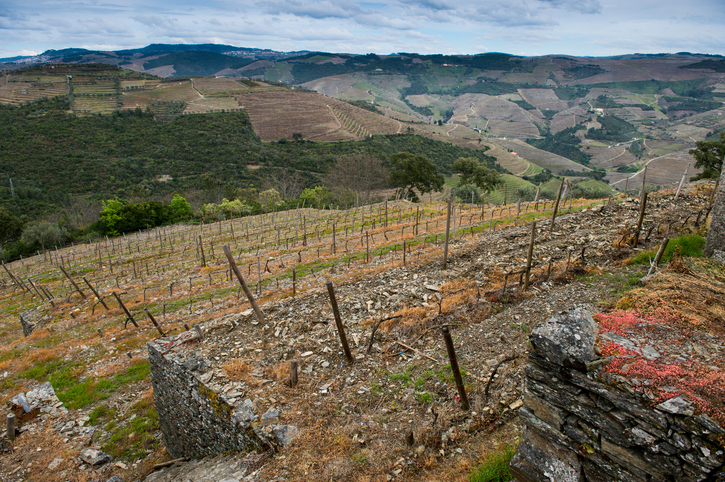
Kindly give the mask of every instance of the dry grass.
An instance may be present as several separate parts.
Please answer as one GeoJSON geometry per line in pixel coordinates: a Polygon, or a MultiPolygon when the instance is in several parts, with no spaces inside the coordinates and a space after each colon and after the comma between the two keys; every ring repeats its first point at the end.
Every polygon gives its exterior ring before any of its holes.
{"type": "Polygon", "coordinates": [[[238,382],[243,382],[254,388],[258,387],[262,384],[261,380],[253,375],[249,362],[241,358],[236,358],[223,363],[222,368],[225,372],[230,380],[238,382]]]}

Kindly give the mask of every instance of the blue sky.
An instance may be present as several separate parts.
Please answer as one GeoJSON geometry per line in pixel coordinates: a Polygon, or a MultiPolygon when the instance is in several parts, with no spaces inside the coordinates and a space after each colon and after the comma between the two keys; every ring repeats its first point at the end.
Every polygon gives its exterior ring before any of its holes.
{"type": "Polygon", "coordinates": [[[1,0],[0,5],[0,58],[41,53],[46,50],[73,47],[107,50],[142,47],[152,43],[220,43],[243,47],[266,48],[282,51],[313,50],[338,52],[387,54],[397,52],[460,54],[503,52],[519,55],[566,54],[584,56],[604,56],[631,53],[669,53],[683,51],[725,55],[725,6],[721,0],[424,0],[363,1],[347,0],[225,0],[197,1],[39,0],[1,0]]]}

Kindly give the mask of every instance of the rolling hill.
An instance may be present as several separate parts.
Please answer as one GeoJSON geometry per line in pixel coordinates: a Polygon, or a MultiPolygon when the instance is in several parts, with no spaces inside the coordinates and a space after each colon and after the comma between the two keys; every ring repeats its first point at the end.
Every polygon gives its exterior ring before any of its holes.
{"type": "Polygon", "coordinates": [[[414,134],[463,147],[494,153],[501,166],[518,175],[546,168],[554,173],[603,169],[607,180],[617,186],[651,160],[648,172],[652,184],[665,185],[676,181],[692,159],[688,152],[696,142],[724,128],[725,70],[722,57],[688,53],[590,58],[563,56],[520,57],[496,53],[464,56],[422,55],[413,53],[355,55],[320,52],[280,52],[211,44],[205,45],[152,45],[140,49],[106,52],[72,49],[49,51],[34,57],[0,59],[0,104],[21,105],[48,97],[68,96],[69,111],[77,115],[106,114],[129,109],[153,112],[156,121],[169,122],[182,115],[245,112],[256,136],[263,143],[294,139],[319,142],[359,141],[375,135],[414,134]],[[633,139],[642,147],[634,150],[633,139]]]}

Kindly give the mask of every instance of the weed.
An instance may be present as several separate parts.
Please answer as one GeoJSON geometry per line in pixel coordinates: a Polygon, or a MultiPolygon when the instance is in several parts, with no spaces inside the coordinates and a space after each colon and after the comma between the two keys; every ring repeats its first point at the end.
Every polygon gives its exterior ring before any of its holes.
{"type": "Polygon", "coordinates": [[[420,376],[415,379],[413,384],[416,389],[420,389],[424,387],[425,386],[427,382],[427,378],[420,376]]]}
{"type": "MultiPolygon", "coordinates": [[[[444,382],[450,383],[454,383],[454,378],[450,363],[448,364],[443,369],[439,369],[436,374],[439,379],[444,382]]],[[[462,379],[464,383],[469,374],[467,371],[459,366],[460,371],[462,379]]]]}
{"type": "MultiPolygon", "coordinates": [[[[662,264],[670,261],[676,248],[680,246],[680,254],[684,257],[702,257],[705,243],[705,238],[697,235],[684,235],[670,241],[667,246],[661,260],[662,264]]],[[[642,252],[628,261],[628,264],[642,264],[649,265],[650,260],[654,259],[659,248],[652,248],[654,249],[642,252]]]]}
{"type": "MultiPolygon", "coordinates": [[[[103,450],[111,456],[124,459],[129,461],[146,456],[148,452],[154,450],[160,443],[155,434],[158,430],[158,416],[154,407],[149,399],[142,399],[131,407],[128,413],[129,417],[121,427],[112,433],[107,443],[103,446],[103,450]]],[[[116,422],[109,422],[106,427],[110,425],[116,422]]]]}
{"type": "Polygon", "coordinates": [[[529,328],[526,324],[522,323],[518,325],[514,324],[510,324],[510,327],[514,329],[521,329],[524,333],[528,333],[529,332],[529,328]]]}
{"type": "Polygon", "coordinates": [[[368,461],[367,455],[363,453],[355,453],[350,456],[350,458],[351,462],[355,465],[359,465],[360,466],[365,465],[368,461]]]}
{"type": "Polygon", "coordinates": [[[405,368],[404,372],[398,373],[391,373],[387,376],[392,380],[397,381],[401,381],[404,386],[408,386],[411,382],[411,375],[413,368],[409,366],[405,368]]]}
{"type": "Polygon", "coordinates": [[[375,381],[373,381],[371,385],[371,393],[376,396],[382,396],[383,394],[383,388],[381,384],[375,381]]]}
{"type": "Polygon", "coordinates": [[[105,421],[113,419],[115,412],[114,410],[109,408],[106,404],[101,404],[92,411],[89,416],[88,424],[92,426],[98,425],[105,421]]]}
{"type": "Polygon", "coordinates": [[[428,392],[417,392],[416,391],[415,396],[419,403],[425,404],[429,404],[431,403],[433,399],[432,395],[428,392]]]}
{"type": "Polygon", "coordinates": [[[469,482],[507,482],[514,479],[509,472],[509,464],[516,451],[516,446],[507,444],[501,450],[488,454],[479,465],[475,467],[473,471],[468,478],[469,482]]]}
{"type": "Polygon", "coordinates": [[[141,360],[133,363],[124,371],[111,378],[103,378],[96,381],[90,377],[80,381],[80,378],[84,370],[80,363],[67,364],[57,359],[51,359],[50,361],[37,363],[19,374],[20,378],[30,378],[39,381],[50,381],[59,399],[64,403],[67,408],[74,409],[82,408],[91,404],[108,398],[112,392],[128,384],[138,382],[144,379],[149,375],[150,369],[147,361],[141,360]]]}

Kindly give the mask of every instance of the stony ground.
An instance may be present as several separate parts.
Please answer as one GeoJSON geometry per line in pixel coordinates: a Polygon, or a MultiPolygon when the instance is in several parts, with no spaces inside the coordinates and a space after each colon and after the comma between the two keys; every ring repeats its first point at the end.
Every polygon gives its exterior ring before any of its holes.
{"type": "MultiPolygon", "coordinates": [[[[455,255],[444,270],[439,261],[410,260],[406,266],[381,265],[380,270],[334,285],[354,360],[348,364],[341,348],[323,279],[317,291],[262,306],[268,320],[261,324],[251,312],[208,312],[188,323],[199,323],[205,337],[201,351],[215,368],[209,383],[231,398],[249,398],[260,415],[271,409],[279,409],[281,422],[297,426],[302,434],[284,450],[275,454],[260,468],[252,466],[245,473],[254,480],[464,480],[481,457],[516,442],[521,430],[515,411],[521,404],[528,335],[532,328],[555,313],[586,302],[596,311],[606,311],[647,272],[645,268],[624,266],[621,262],[637,251],[655,246],[665,236],[700,230],[698,213],[708,203],[707,195],[693,191],[674,203],[671,193],[651,197],[638,249],[626,246],[637,222],[639,203],[630,199],[559,216],[552,231],[548,221],[538,223],[531,287],[523,291],[520,280],[530,236],[530,227],[510,227],[498,232],[455,240],[455,255]],[[463,411],[451,372],[441,331],[444,326],[451,331],[471,408],[463,411]],[[289,361],[299,361],[299,385],[289,387],[289,361]],[[369,352],[370,334],[380,321],[369,352]]],[[[96,469],[76,459],[81,447],[98,447],[109,430],[84,427],[89,412],[58,409],[39,415],[6,451],[0,459],[0,480],[106,480],[116,473],[124,480],[143,480],[155,463],[170,459],[162,447],[131,463],[113,462],[96,469]]],[[[127,411],[151,397],[147,381],[109,399],[108,406],[127,411]]],[[[150,481],[183,480],[174,476],[193,472],[189,466],[158,470],[150,481]]],[[[129,365],[134,361],[125,356],[95,367],[99,374],[111,363],[129,365]]],[[[143,358],[143,350],[133,350],[130,357],[143,358]]]]}

